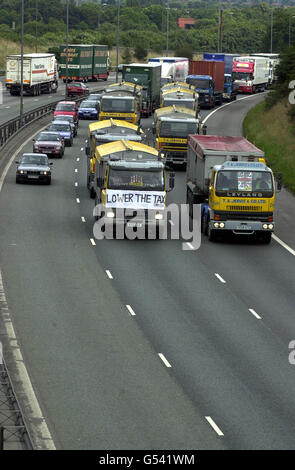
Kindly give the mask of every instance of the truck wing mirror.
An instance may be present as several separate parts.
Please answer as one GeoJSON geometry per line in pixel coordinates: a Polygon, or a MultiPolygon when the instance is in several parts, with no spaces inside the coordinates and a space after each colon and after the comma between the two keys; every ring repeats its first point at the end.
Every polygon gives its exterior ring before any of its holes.
{"type": "Polygon", "coordinates": [[[281,191],[282,187],[282,173],[280,172],[278,173],[277,174],[277,179],[276,177],[277,183],[277,191],[281,191]]]}
{"type": "Polygon", "coordinates": [[[203,125],[202,129],[202,133],[203,135],[207,135],[207,126],[205,125],[203,125]]]}

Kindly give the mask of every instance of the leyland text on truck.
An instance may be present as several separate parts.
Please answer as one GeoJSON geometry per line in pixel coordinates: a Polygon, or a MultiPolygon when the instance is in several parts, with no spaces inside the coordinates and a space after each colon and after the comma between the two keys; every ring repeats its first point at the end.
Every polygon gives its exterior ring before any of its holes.
{"type": "Polygon", "coordinates": [[[269,62],[267,58],[251,56],[245,56],[241,57],[235,57],[233,65],[233,73],[232,73],[235,83],[239,86],[238,91],[244,93],[250,93],[263,92],[268,87],[269,83],[270,70],[269,66],[269,62]]]}
{"type": "Polygon", "coordinates": [[[134,63],[129,65],[123,65],[122,79],[127,82],[131,82],[142,86],[142,102],[141,115],[147,117],[151,115],[160,105],[161,70],[161,64],[157,63],[141,64],[134,63]]]}
{"type": "MultiPolygon", "coordinates": [[[[165,166],[162,156],[153,148],[140,143],[128,141],[121,141],[98,146],[95,152],[96,159],[94,184],[95,196],[95,203],[104,205],[105,224],[109,223],[131,228],[153,228],[157,231],[164,221],[164,214],[166,203],[166,196],[168,191],[174,188],[174,176],[170,174],[169,189],[167,184],[165,166]],[[134,212],[141,211],[134,219],[134,212]]],[[[101,214],[96,214],[94,218],[98,219],[101,214]]]]}
{"type": "Polygon", "coordinates": [[[199,95],[199,102],[200,106],[212,108],[217,104],[221,104],[223,99],[224,87],[224,62],[220,61],[199,61],[189,60],[189,74],[186,80],[188,84],[192,84],[199,95]]]}
{"type": "MultiPolygon", "coordinates": [[[[188,141],[187,170],[187,200],[191,216],[193,212],[193,204],[202,204],[201,214],[202,218],[202,230],[212,242],[217,236],[229,232],[236,235],[253,236],[268,244],[275,226],[274,213],[276,186],[272,170],[266,165],[263,152],[242,137],[190,135],[188,141]]],[[[278,191],[281,187],[281,175],[279,175],[278,191]]]]}
{"type": "Polygon", "coordinates": [[[87,188],[89,189],[90,197],[94,198],[95,194],[94,189],[95,160],[95,151],[97,146],[112,142],[115,142],[121,140],[126,140],[138,142],[141,142],[144,136],[143,130],[139,127],[126,121],[110,119],[89,124],[88,129],[88,139],[85,146],[85,151],[87,158],[87,188]]]}
{"type": "MultiPolygon", "coordinates": [[[[58,78],[56,58],[53,54],[39,53],[35,53],[31,54],[23,54],[23,92],[28,95],[35,96],[45,93],[56,92],[58,87],[58,78]]],[[[6,87],[10,92],[11,95],[20,95],[21,89],[21,55],[9,55],[6,59],[6,87]]]]}

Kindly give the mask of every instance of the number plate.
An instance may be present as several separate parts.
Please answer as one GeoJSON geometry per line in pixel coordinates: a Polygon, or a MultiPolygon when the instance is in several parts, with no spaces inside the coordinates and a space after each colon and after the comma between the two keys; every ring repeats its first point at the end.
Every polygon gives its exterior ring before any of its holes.
{"type": "Polygon", "coordinates": [[[252,227],[249,225],[240,225],[235,229],[238,230],[252,230],[252,227]]]}
{"type": "Polygon", "coordinates": [[[31,179],[39,179],[39,175],[28,175],[28,178],[31,179]]]}

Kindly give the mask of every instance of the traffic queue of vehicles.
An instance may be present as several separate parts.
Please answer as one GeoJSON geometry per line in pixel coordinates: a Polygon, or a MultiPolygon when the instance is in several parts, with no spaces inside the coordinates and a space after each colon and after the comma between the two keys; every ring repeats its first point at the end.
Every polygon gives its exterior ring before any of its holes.
{"type": "MultiPolygon", "coordinates": [[[[18,164],[16,182],[28,180],[51,181],[51,172],[48,160],[49,155],[63,156],[65,145],[72,145],[77,131],[79,119],[96,119],[94,123],[88,125],[88,139],[85,149],[87,157],[87,185],[91,198],[95,198],[96,206],[102,204],[105,210],[103,214],[104,221],[130,227],[148,227],[159,229],[164,218],[167,192],[174,188],[174,173],[166,174],[167,165],[185,165],[187,172],[187,203],[192,217],[194,204],[201,204],[202,231],[212,241],[219,235],[229,232],[239,235],[253,235],[268,244],[275,225],[273,216],[276,192],[281,188],[281,176],[276,184],[272,170],[267,166],[264,153],[242,137],[221,137],[201,134],[202,124],[199,112],[200,106],[212,107],[224,99],[234,100],[238,91],[249,92],[263,91],[268,84],[270,63],[267,58],[250,56],[236,57],[223,54],[208,60],[189,62],[189,75],[180,78],[186,81],[165,83],[161,88],[161,65],[157,59],[148,64],[123,65],[123,81],[109,86],[100,93],[91,95],[78,106],[77,102],[69,101],[58,102],[54,114],[54,120],[46,131],[41,132],[34,142],[32,154],[25,154],[18,164]],[[140,119],[153,113],[153,118],[154,148],[144,144],[145,135],[140,125],[140,119]],[[125,214],[121,210],[143,211],[139,220],[125,214]],[[224,85],[228,75],[228,86],[224,85]]],[[[102,217],[102,213],[96,213],[97,220],[102,217]]]]}

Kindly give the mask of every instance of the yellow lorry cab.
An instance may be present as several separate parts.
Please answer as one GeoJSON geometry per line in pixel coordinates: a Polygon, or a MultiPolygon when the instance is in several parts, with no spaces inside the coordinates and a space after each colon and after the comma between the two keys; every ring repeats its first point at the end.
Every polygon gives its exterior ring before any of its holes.
{"type": "MultiPolygon", "coordinates": [[[[174,174],[170,175],[169,186],[167,190],[165,164],[163,155],[154,148],[141,143],[121,140],[123,141],[110,143],[96,147],[95,154],[96,159],[94,185],[95,197],[95,204],[103,204],[106,210],[106,220],[126,226],[136,223],[136,227],[159,227],[163,220],[167,191],[172,190],[174,186],[174,174]],[[119,214],[117,209],[131,209],[131,211],[141,211],[140,219],[136,218],[136,222],[132,221],[133,215],[124,211],[119,214]]],[[[94,217],[98,219],[99,213],[94,217]]]]}
{"type": "Polygon", "coordinates": [[[142,96],[142,87],[138,85],[127,82],[123,82],[110,85],[104,90],[100,103],[100,110],[99,121],[106,120],[111,118],[116,119],[125,120],[135,124],[139,123],[140,119],[142,96]]]}
{"type": "Polygon", "coordinates": [[[199,94],[192,90],[186,88],[176,87],[171,88],[161,92],[161,96],[160,107],[165,107],[174,105],[176,106],[180,106],[184,107],[198,111],[198,102],[199,94]]]}
{"type": "Polygon", "coordinates": [[[155,143],[156,149],[164,151],[167,163],[178,164],[186,164],[187,140],[189,134],[196,134],[200,133],[201,124],[200,119],[196,116],[196,112],[186,108],[178,107],[174,106],[157,109],[154,114],[153,131],[155,135],[155,143]]]}
{"type": "Polygon", "coordinates": [[[141,142],[145,136],[145,135],[141,127],[126,121],[110,119],[89,124],[88,129],[88,139],[86,143],[85,150],[87,157],[87,186],[90,193],[90,197],[94,197],[93,183],[95,171],[95,151],[97,147],[110,142],[114,142],[122,140],[127,140],[135,142],[141,142]]]}

